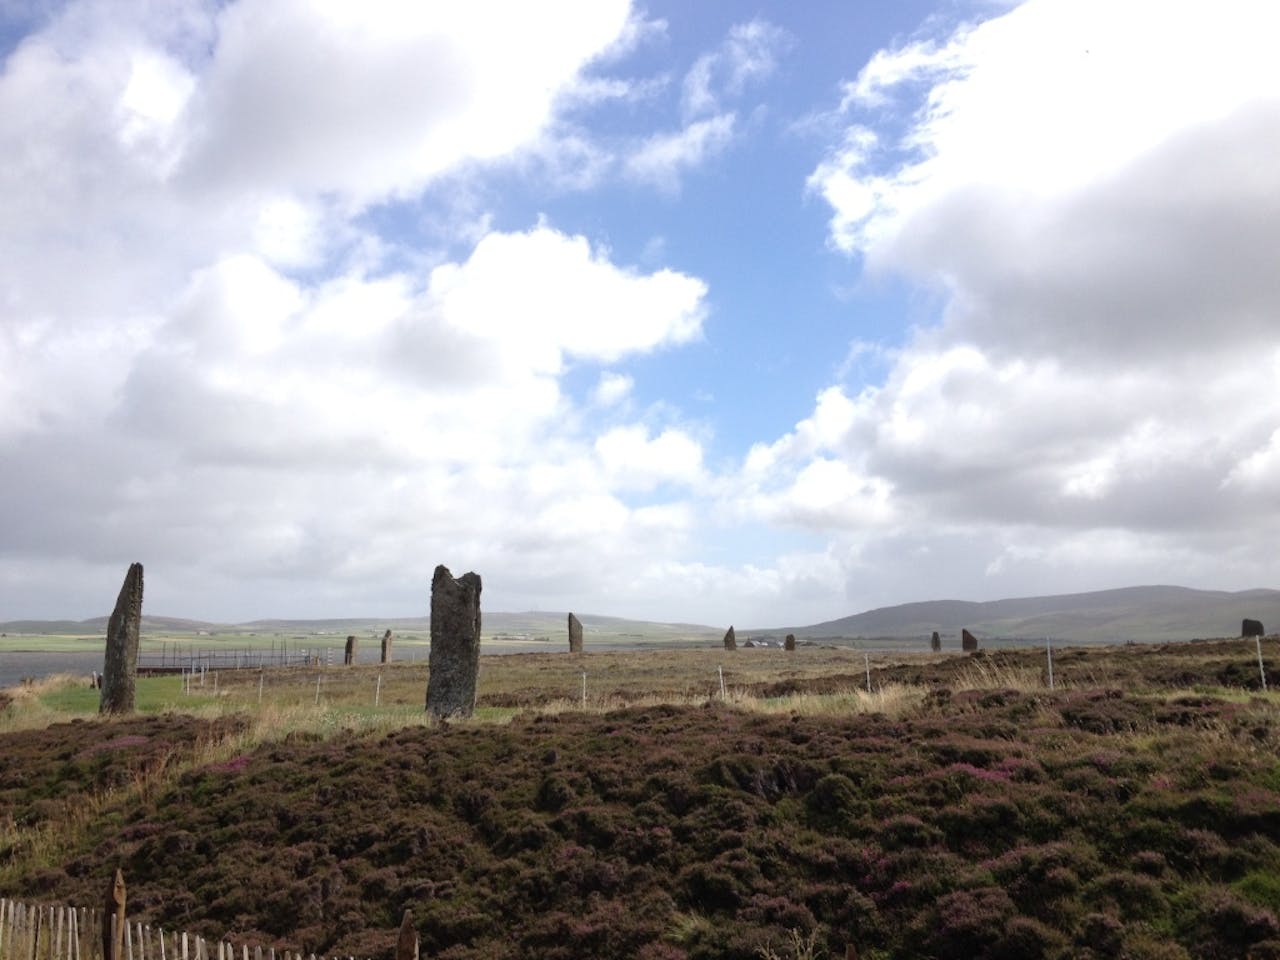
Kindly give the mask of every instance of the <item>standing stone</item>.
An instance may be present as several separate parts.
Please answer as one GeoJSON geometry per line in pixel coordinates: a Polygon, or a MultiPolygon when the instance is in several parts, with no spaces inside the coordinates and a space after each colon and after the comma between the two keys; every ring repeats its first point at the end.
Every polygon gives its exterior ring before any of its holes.
{"type": "Polygon", "coordinates": [[[1241,636],[1245,638],[1256,637],[1264,637],[1265,633],[1263,625],[1260,621],[1246,618],[1242,622],[1242,629],[1241,636]]]}
{"type": "Polygon", "coordinates": [[[100,708],[102,714],[131,713],[135,707],[135,692],[143,592],[143,567],[141,563],[132,563],[127,573],[108,624],[100,708]]]}
{"type": "Polygon", "coordinates": [[[932,652],[940,652],[942,647],[940,633],[937,631],[933,631],[931,637],[930,643],[932,652]]]}
{"type": "Polygon", "coordinates": [[[383,635],[381,643],[381,663],[385,664],[391,662],[392,644],[393,636],[392,631],[388,628],[383,635]]]}
{"type": "Polygon", "coordinates": [[[352,666],[355,662],[358,641],[356,635],[347,635],[344,654],[344,665],[352,666]]]}
{"type": "Polygon", "coordinates": [[[790,633],[786,635],[784,642],[784,649],[787,651],[794,651],[796,648],[796,640],[795,635],[790,633]]]}
{"type": "Polygon", "coordinates": [[[731,624],[724,636],[723,643],[725,650],[733,651],[737,649],[736,636],[734,628],[731,624]]]}
{"type": "Polygon", "coordinates": [[[112,880],[108,884],[104,900],[101,935],[104,960],[123,960],[126,916],[126,888],[122,871],[117,869],[112,880]]]}
{"type": "Polygon", "coordinates": [[[402,923],[399,930],[395,952],[395,960],[419,960],[419,941],[417,932],[412,921],[411,911],[406,909],[403,914],[402,923]]]}
{"type": "Polygon", "coordinates": [[[569,651],[576,654],[583,652],[583,628],[579,619],[571,612],[568,615],[568,633],[569,651]]]}
{"type": "Polygon", "coordinates": [[[444,565],[435,568],[432,585],[430,625],[431,638],[426,709],[435,718],[470,717],[474,711],[479,660],[481,621],[480,607],[481,579],[475,572],[469,572],[456,579],[444,565]]]}
{"type": "Polygon", "coordinates": [[[965,628],[962,631],[962,650],[966,652],[978,651],[978,639],[965,628]]]}

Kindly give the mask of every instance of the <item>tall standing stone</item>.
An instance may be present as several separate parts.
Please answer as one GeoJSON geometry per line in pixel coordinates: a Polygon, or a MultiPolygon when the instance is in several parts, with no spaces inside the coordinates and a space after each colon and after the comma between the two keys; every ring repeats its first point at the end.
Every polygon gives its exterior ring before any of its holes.
{"type": "Polygon", "coordinates": [[[731,651],[736,650],[737,646],[734,627],[731,625],[725,633],[723,641],[724,649],[731,651]]]}
{"type": "Polygon", "coordinates": [[[141,563],[132,563],[127,573],[108,624],[100,706],[100,714],[131,713],[135,707],[135,692],[143,592],[143,567],[141,563]]]}
{"type": "Polygon", "coordinates": [[[967,652],[973,652],[978,650],[978,639],[966,628],[962,630],[962,651],[967,652]]]}
{"type": "Polygon", "coordinates": [[[940,633],[936,630],[932,632],[930,643],[931,651],[934,652],[940,652],[942,648],[940,633]]]}
{"type": "Polygon", "coordinates": [[[583,653],[583,628],[581,622],[571,611],[568,615],[568,620],[567,624],[569,648],[570,653],[583,653]]]}
{"type": "Polygon", "coordinates": [[[787,651],[794,651],[796,648],[796,639],[794,634],[789,633],[785,636],[784,643],[784,649],[787,651]]]}
{"type": "Polygon", "coordinates": [[[356,635],[347,635],[344,654],[344,664],[349,666],[355,663],[358,641],[356,635]]]}
{"type": "Polygon", "coordinates": [[[474,711],[479,660],[481,621],[480,607],[481,579],[474,571],[455,579],[444,565],[435,568],[432,585],[430,625],[431,638],[426,709],[434,718],[470,717],[474,711]]]}
{"type": "Polygon", "coordinates": [[[385,664],[391,662],[393,634],[390,628],[387,628],[383,636],[381,642],[381,663],[385,664]]]}
{"type": "Polygon", "coordinates": [[[1259,620],[1245,618],[1242,622],[1242,629],[1241,636],[1245,638],[1258,637],[1266,636],[1263,625],[1259,620]]]}

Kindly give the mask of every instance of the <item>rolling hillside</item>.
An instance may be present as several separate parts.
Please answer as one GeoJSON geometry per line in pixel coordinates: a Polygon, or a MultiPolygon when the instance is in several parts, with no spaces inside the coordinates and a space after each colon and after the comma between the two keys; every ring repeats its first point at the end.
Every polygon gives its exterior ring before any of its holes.
{"type": "Polygon", "coordinates": [[[1262,589],[1237,592],[1208,591],[1172,586],[1144,586],[1096,592],[978,602],[948,600],[921,602],[881,608],[832,621],[799,628],[779,628],[755,634],[795,632],[798,637],[927,637],[934,629],[945,635],[957,635],[965,627],[981,638],[1053,639],[1080,643],[1137,641],[1141,642],[1236,636],[1245,617],[1261,620],[1269,632],[1280,630],[1280,591],[1262,589]]]}
{"type": "MultiPolygon", "coordinates": [[[[800,638],[921,639],[935,630],[954,640],[965,627],[983,639],[1055,640],[1075,643],[1146,642],[1236,636],[1243,618],[1259,619],[1272,632],[1280,631],[1280,590],[1262,589],[1233,592],[1199,590],[1174,586],[1142,586],[1105,591],[980,602],[937,600],[879,608],[835,620],[804,626],[739,628],[740,638],[780,637],[789,632],[800,638]]],[[[158,616],[143,616],[143,631],[152,635],[270,633],[314,634],[379,633],[387,627],[398,633],[428,634],[429,618],[269,619],[231,625],[158,616]]],[[[598,640],[716,642],[726,627],[636,620],[578,613],[589,636],[598,640]]],[[[542,611],[516,613],[484,611],[485,636],[509,635],[563,639],[567,613],[542,611]]],[[[105,632],[106,616],[82,621],[0,621],[0,633],[32,635],[93,635],[105,632]]]]}

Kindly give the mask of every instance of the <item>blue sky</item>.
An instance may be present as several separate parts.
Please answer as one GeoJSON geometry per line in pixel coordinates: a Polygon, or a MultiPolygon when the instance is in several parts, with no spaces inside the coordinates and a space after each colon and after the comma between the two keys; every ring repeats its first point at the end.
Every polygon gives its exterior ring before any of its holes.
{"type": "Polygon", "coordinates": [[[0,409],[0,618],[98,615],[108,608],[129,561],[146,564],[148,611],[211,619],[423,613],[435,564],[481,573],[489,610],[547,609],[758,626],[809,623],[909,600],[1046,594],[1157,582],[1226,589],[1276,585],[1280,510],[1280,270],[1280,78],[1267,45],[1280,21],[1272,3],[1068,0],[734,4],[559,0],[550,4],[148,0],[0,1],[0,409]]]}

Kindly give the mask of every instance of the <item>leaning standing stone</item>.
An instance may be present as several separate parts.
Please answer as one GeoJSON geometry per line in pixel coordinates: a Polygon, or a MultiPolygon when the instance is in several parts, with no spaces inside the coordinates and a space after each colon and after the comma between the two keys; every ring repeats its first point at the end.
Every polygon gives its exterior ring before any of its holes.
{"type": "Polygon", "coordinates": [[[470,717],[474,711],[479,660],[481,620],[480,610],[481,578],[472,571],[456,579],[444,565],[438,565],[433,576],[430,623],[431,639],[426,709],[434,718],[470,717]]]}
{"type": "Polygon", "coordinates": [[[141,563],[133,563],[129,568],[108,624],[100,708],[100,714],[132,713],[135,706],[135,691],[143,591],[143,567],[141,563]]]}
{"type": "Polygon", "coordinates": [[[966,628],[962,630],[962,651],[967,652],[978,651],[978,639],[966,628]]]}
{"type": "Polygon", "coordinates": [[[385,664],[391,662],[392,645],[393,635],[391,629],[387,628],[384,634],[381,643],[381,663],[385,664]]]}
{"type": "Polygon", "coordinates": [[[731,624],[724,636],[723,643],[725,650],[733,651],[737,649],[735,629],[731,624]]]}
{"type": "Polygon", "coordinates": [[[568,635],[569,649],[570,653],[583,653],[583,628],[579,619],[571,612],[568,615],[568,635]]]}

